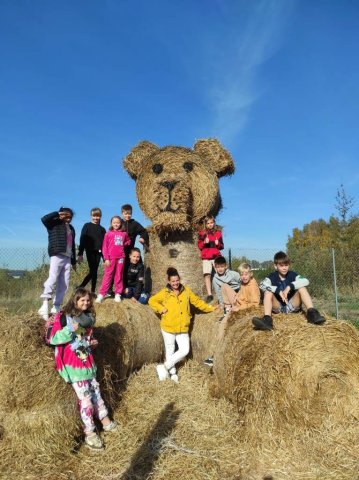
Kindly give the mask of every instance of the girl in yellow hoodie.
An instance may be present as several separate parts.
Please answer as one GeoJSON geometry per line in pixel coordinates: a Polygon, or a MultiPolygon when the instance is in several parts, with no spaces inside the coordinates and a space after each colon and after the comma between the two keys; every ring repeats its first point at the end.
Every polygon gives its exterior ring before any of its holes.
{"type": "Polygon", "coordinates": [[[180,277],[176,268],[170,267],[167,271],[168,285],[149,299],[149,304],[154,311],[162,316],[160,324],[164,342],[166,359],[164,363],[157,365],[157,373],[160,381],[164,381],[170,376],[173,381],[178,382],[175,365],[186,357],[189,353],[190,345],[189,334],[188,334],[191,317],[190,306],[192,305],[198,309],[206,313],[212,312],[218,308],[208,304],[203,301],[191,291],[189,287],[180,283],[180,277]],[[176,343],[178,348],[175,353],[176,343]]]}

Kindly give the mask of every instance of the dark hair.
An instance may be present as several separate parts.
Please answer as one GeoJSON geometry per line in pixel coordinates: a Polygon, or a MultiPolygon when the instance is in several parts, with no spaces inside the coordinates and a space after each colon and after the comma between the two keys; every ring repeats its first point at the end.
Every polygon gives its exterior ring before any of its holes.
{"type": "Polygon", "coordinates": [[[71,215],[72,217],[74,216],[74,212],[71,208],[65,207],[60,207],[59,212],[67,213],[71,215]]]}
{"type": "Polygon", "coordinates": [[[130,211],[132,213],[133,208],[132,207],[130,204],[125,204],[121,206],[121,211],[130,211]]]}
{"type": "Polygon", "coordinates": [[[94,216],[97,214],[98,216],[102,217],[102,212],[100,208],[96,207],[94,207],[93,209],[92,207],[90,214],[94,216]]]}
{"type": "Polygon", "coordinates": [[[177,276],[180,278],[179,274],[176,268],[173,267],[169,267],[167,270],[167,277],[169,281],[170,277],[177,276]]]}
{"type": "Polygon", "coordinates": [[[81,287],[76,289],[68,301],[65,305],[62,310],[65,314],[72,316],[77,316],[81,315],[82,311],[77,308],[77,303],[79,299],[85,296],[89,296],[90,300],[90,305],[87,311],[92,313],[95,317],[95,312],[93,304],[93,296],[90,291],[81,287]]]}
{"type": "Polygon", "coordinates": [[[281,264],[289,264],[290,262],[289,256],[284,252],[282,251],[278,251],[274,256],[274,263],[276,264],[280,263],[281,264]]]}
{"type": "Polygon", "coordinates": [[[113,231],[112,222],[115,219],[119,219],[120,221],[120,231],[122,231],[123,223],[123,221],[120,216],[116,215],[112,217],[110,221],[110,225],[109,230],[112,231],[113,231]]]}
{"type": "Polygon", "coordinates": [[[220,256],[216,258],[215,257],[214,264],[217,265],[226,265],[227,263],[226,259],[224,258],[226,257],[220,256]]]}
{"type": "Polygon", "coordinates": [[[130,250],[130,254],[129,252],[130,256],[133,252],[136,252],[140,254],[141,257],[141,252],[139,248],[135,247],[134,247],[130,250]]]}

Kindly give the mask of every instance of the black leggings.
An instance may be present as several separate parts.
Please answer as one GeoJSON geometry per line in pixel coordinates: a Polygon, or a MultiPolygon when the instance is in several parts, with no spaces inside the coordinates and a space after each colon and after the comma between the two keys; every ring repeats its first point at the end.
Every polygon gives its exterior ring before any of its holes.
{"type": "Polygon", "coordinates": [[[91,292],[95,292],[96,288],[97,278],[98,267],[102,257],[102,253],[97,251],[86,251],[86,256],[89,268],[89,273],[85,277],[79,287],[85,287],[91,279],[91,292]]]}

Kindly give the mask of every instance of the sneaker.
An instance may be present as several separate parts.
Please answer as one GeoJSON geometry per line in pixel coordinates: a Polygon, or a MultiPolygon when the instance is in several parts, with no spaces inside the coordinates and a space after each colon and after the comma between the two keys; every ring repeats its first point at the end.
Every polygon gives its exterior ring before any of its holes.
{"type": "Polygon", "coordinates": [[[308,323],[319,325],[324,323],[326,321],[325,317],[321,315],[317,309],[313,308],[309,308],[306,313],[306,316],[308,323]]]}
{"type": "Polygon", "coordinates": [[[205,359],[203,363],[208,366],[212,367],[214,363],[214,358],[212,357],[207,358],[206,361],[205,359]]]}
{"type": "Polygon", "coordinates": [[[173,382],[178,383],[179,383],[179,378],[177,374],[172,374],[171,376],[170,374],[170,378],[173,382]]]}
{"type": "Polygon", "coordinates": [[[106,432],[108,432],[116,430],[118,425],[116,421],[111,421],[110,423],[105,426],[103,426],[103,430],[106,432]]]}
{"type": "Polygon", "coordinates": [[[213,295],[207,295],[206,300],[205,299],[206,303],[211,303],[213,300],[213,295]]]}
{"type": "Polygon", "coordinates": [[[114,300],[114,301],[119,303],[120,302],[122,301],[121,296],[120,294],[116,294],[114,300]]]}
{"type": "Polygon", "coordinates": [[[55,314],[59,312],[60,312],[61,309],[59,305],[53,305],[50,311],[51,314],[55,314]]]}
{"type": "Polygon", "coordinates": [[[257,317],[253,317],[252,322],[253,325],[256,330],[264,330],[262,331],[269,330],[273,330],[273,324],[272,317],[268,315],[264,315],[262,318],[257,317]]]}
{"type": "Polygon", "coordinates": [[[103,301],[104,297],[103,295],[99,294],[98,294],[96,299],[95,302],[96,303],[101,303],[103,301]]]}
{"type": "Polygon", "coordinates": [[[48,302],[43,302],[43,303],[40,308],[39,307],[38,313],[44,320],[48,320],[49,317],[48,302]]]}
{"type": "Polygon", "coordinates": [[[97,450],[102,450],[104,447],[103,443],[101,439],[97,433],[93,432],[85,436],[85,444],[92,449],[97,450]]]}
{"type": "Polygon", "coordinates": [[[164,381],[168,378],[169,374],[164,364],[158,364],[156,367],[158,377],[160,381],[164,381]]]}

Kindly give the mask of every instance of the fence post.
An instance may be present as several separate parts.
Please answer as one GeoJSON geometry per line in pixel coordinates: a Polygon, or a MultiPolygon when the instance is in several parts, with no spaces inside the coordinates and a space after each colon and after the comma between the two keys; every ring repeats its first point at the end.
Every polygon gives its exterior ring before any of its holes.
{"type": "Polygon", "coordinates": [[[336,319],[339,319],[338,299],[338,295],[336,277],[336,269],[335,254],[335,250],[336,249],[332,248],[332,253],[333,271],[334,290],[335,298],[336,315],[336,319]]]}
{"type": "Polygon", "coordinates": [[[228,251],[228,260],[229,268],[231,271],[232,267],[232,261],[231,248],[229,248],[228,251]]]}

